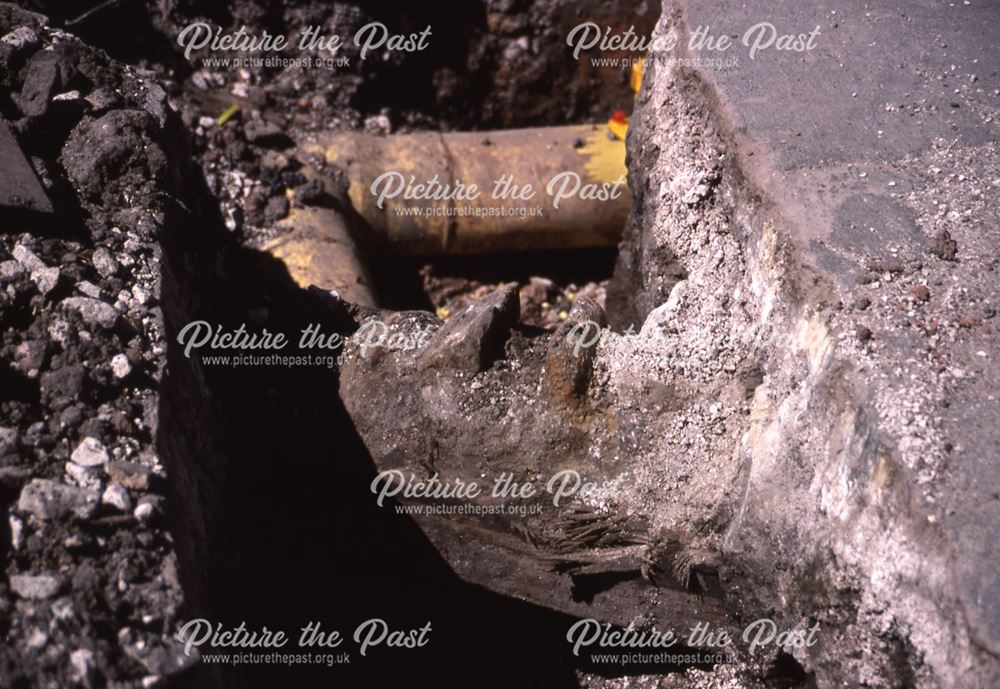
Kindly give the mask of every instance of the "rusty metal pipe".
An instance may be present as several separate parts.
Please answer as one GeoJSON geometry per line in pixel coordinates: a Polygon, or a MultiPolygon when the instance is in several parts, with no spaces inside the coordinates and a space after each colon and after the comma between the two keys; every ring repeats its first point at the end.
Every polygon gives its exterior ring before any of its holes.
{"type": "Polygon", "coordinates": [[[359,132],[337,132],[318,137],[308,148],[347,172],[350,202],[376,235],[401,253],[421,256],[509,251],[615,246],[619,240],[629,211],[625,163],[625,145],[602,124],[566,126],[473,133],[421,133],[383,137],[359,132]]]}
{"type": "Polygon", "coordinates": [[[365,262],[349,231],[347,218],[334,208],[313,206],[293,207],[289,215],[278,224],[283,234],[262,248],[284,263],[291,276],[299,286],[306,288],[312,285],[335,291],[345,300],[362,306],[375,307],[377,303],[365,262]]]}

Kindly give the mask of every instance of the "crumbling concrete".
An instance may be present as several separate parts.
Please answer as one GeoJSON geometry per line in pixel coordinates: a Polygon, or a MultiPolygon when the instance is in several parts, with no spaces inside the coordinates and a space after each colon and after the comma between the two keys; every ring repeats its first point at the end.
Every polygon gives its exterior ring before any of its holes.
{"type": "MultiPolygon", "coordinates": [[[[822,25],[816,50],[799,54],[764,53],[727,73],[668,62],[692,51],[655,51],[629,131],[632,216],[606,306],[610,328],[581,350],[579,326],[603,327],[603,306],[580,299],[554,333],[523,325],[513,288],[472,299],[444,323],[428,313],[363,310],[292,280],[282,265],[225,233],[188,163],[180,129],[159,87],[14,7],[0,5],[13,127],[53,205],[86,217],[76,237],[46,237],[32,227],[0,236],[0,314],[28,327],[3,332],[0,373],[12,396],[0,406],[1,509],[10,523],[0,543],[8,586],[0,586],[0,614],[11,642],[0,654],[1,675],[22,683],[158,682],[194,663],[169,642],[183,600],[192,614],[283,623],[372,614],[371,601],[415,617],[435,614],[436,651],[392,670],[408,677],[463,661],[478,673],[514,648],[540,685],[557,686],[575,671],[559,657],[568,621],[586,616],[621,625],[683,627],[698,620],[729,627],[766,615],[799,632],[819,623],[820,644],[790,652],[805,686],[993,687],[998,681],[996,534],[998,527],[996,364],[997,189],[995,8],[985,5],[869,11],[838,1],[835,15],[783,0],[767,10],[797,33],[822,25]],[[166,338],[195,317],[231,324],[249,321],[292,333],[313,322],[349,338],[337,369],[214,368],[173,348],[156,411],[166,338]],[[541,511],[468,518],[398,515],[376,505],[370,486],[380,470],[488,484],[500,476],[544,486],[557,472],[572,471],[595,485],[555,506],[545,492],[517,503],[541,511]],[[366,346],[362,332],[376,318],[386,324],[389,346],[366,346]],[[164,527],[164,464],[169,470],[171,535],[164,527]]],[[[478,52],[504,53],[502,67],[470,54],[470,69],[482,83],[499,81],[503,97],[456,115],[469,95],[450,65],[429,65],[436,93],[411,108],[438,112],[447,125],[550,123],[552,102],[524,84],[563,83],[564,114],[578,120],[612,103],[613,90],[592,101],[581,95],[599,83],[585,64],[565,68],[551,18],[562,3],[541,3],[529,13],[503,2],[484,16],[501,37],[478,52]],[[545,48],[545,59],[520,46],[522,31],[545,48]]],[[[662,678],[582,678],[585,686],[759,687],[788,654],[753,658],[737,648],[737,662],[662,678]]],[[[374,101],[372,85],[396,65],[373,63],[326,104],[316,77],[276,79],[278,102],[323,123],[342,97],[361,107],[374,101]]],[[[765,18],[739,3],[668,1],[658,30],[684,44],[698,25],[737,35],[765,18]]],[[[210,186],[220,195],[236,160],[252,146],[287,146],[274,125],[255,118],[237,131],[208,124],[210,186]]],[[[201,668],[192,679],[234,686],[271,686],[284,679],[279,668],[201,668]]],[[[248,216],[262,226],[288,213],[286,178],[247,197],[248,216]]],[[[282,152],[242,164],[262,179],[291,164],[282,152]]],[[[514,665],[491,668],[483,685],[516,686],[524,674],[514,665]]],[[[407,116],[391,128],[427,126],[421,114],[407,116]]],[[[372,665],[355,669],[371,685],[372,665]]],[[[388,131],[389,117],[365,120],[388,131]]],[[[359,111],[340,122],[361,126],[359,111]]]]}
{"type": "Polygon", "coordinates": [[[824,12],[792,2],[770,6],[771,16],[799,32],[821,25],[822,37],[812,53],[741,57],[737,69],[681,68],[670,58],[698,56],[683,48],[696,26],[736,35],[763,19],[756,8],[723,2],[666,3],[659,30],[678,38],[678,50],[654,54],[630,133],[631,187],[638,204],[609,299],[644,324],[638,341],[609,337],[597,360],[608,367],[607,389],[624,405],[643,376],[674,386],[737,384],[740,366],[759,365],[761,385],[746,385],[749,401],[702,390],[679,413],[651,417],[641,479],[626,483],[637,501],[650,485],[669,485],[691,470],[733,486],[730,495],[694,480],[645,500],[656,521],[691,520],[673,506],[696,503],[704,516],[714,504],[716,520],[700,522],[736,575],[728,590],[747,612],[774,610],[790,622],[815,619],[823,625],[822,644],[794,655],[822,686],[989,687],[999,678],[996,558],[989,550],[1000,524],[998,492],[995,311],[1000,167],[996,142],[997,92],[980,77],[996,73],[999,54],[987,28],[998,22],[996,7],[943,6],[908,12],[867,12],[850,4],[824,12]],[[914,45],[925,46],[918,64],[905,62],[914,45]]]}
{"type": "MultiPolygon", "coordinates": [[[[995,19],[985,7],[954,17],[945,9],[920,14],[897,34],[853,6],[814,20],[808,8],[790,5],[780,16],[828,29],[815,52],[746,60],[731,72],[712,72],[672,60],[695,57],[685,47],[694,26],[731,22],[730,34],[761,21],[750,8],[721,3],[667,4],[658,29],[679,47],[653,52],[628,138],[633,213],[607,303],[610,323],[586,360],[574,361],[567,328],[554,337],[512,330],[504,358],[486,372],[420,371],[411,352],[370,352],[350,343],[342,358],[341,395],[378,467],[466,481],[508,470],[524,481],[570,467],[598,480],[602,490],[581,497],[577,507],[629,519],[622,531],[643,543],[630,566],[603,552],[603,569],[627,573],[582,606],[550,582],[543,597],[500,564],[497,576],[485,577],[478,562],[523,561],[479,534],[479,550],[442,518],[417,519],[457,571],[472,581],[566,611],[623,623],[707,614],[682,596],[667,603],[637,594],[652,571],[671,573],[653,582],[683,592],[693,580],[722,597],[735,621],[773,615],[790,630],[820,626],[819,644],[787,649],[818,686],[990,687],[998,681],[995,565],[987,544],[995,542],[1000,506],[996,481],[995,316],[998,162],[995,138],[996,96],[970,72],[994,73],[997,54],[980,32],[995,19]],[[911,42],[935,44],[939,27],[957,20],[969,41],[958,53],[944,49],[893,87],[886,107],[881,86],[897,68],[862,49],[878,37],[881,54],[902,54],[911,42]],[[822,85],[806,104],[787,83],[822,85]],[[578,388],[586,380],[584,399],[567,404],[578,388]]],[[[533,558],[544,559],[558,526],[544,517],[515,526],[533,558]]],[[[408,332],[427,325],[426,316],[398,316],[396,326],[408,332]]],[[[572,580],[595,562],[557,569],[572,580]]],[[[760,677],[744,665],[739,681],[750,687],[760,677]]]]}

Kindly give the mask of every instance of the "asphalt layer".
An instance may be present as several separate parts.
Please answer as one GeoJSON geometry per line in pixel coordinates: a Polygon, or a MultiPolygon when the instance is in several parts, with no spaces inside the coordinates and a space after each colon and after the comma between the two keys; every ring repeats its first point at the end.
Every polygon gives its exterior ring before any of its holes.
{"type": "Polygon", "coordinates": [[[840,0],[816,3],[781,0],[764,4],[706,0],[682,3],[688,33],[707,26],[714,37],[729,35],[733,44],[727,51],[689,50],[691,58],[737,57],[738,64],[726,70],[703,64],[693,69],[711,85],[720,113],[731,125],[741,169],[786,222],[800,256],[830,288],[828,299],[840,307],[861,301],[896,307],[859,314],[855,321],[880,340],[879,365],[897,392],[911,388],[906,362],[932,354],[941,364],[928,369],[946,378],[933,397],[923,400],[936,418],[947,458],[930,481],[932,502],[914,504],[916,510],[941,511],[944,538],[938,546],[950,555],[959,598],[976,644],[994,654],[1000,653],[1000,558],[992,545],[1000,541],[1000,406],[996,400],[998,336],[994,314],[998,295],[995,269],[1000,233],[995,209],[1000,191],[996,146],[1000,133],[1000,4],[982,1],[861,3],[840,0]],[[778,34],[808,34],[818,28],[811,50],[781,52],[773,45],[749,55],[756,35],[747,31],[760,22],[773,22],[778,34]],[[957,254],[946,260],[932,249],[934,236],[944,229],[957,240],[957,254]],[[925,307],[918,286],[914,300],[902,289],[912,282],[929,287],[930,301],[925,307]],[[929,323],[936,334],[950,322],[965,324],[937,338],[920,330],[929,323]]]}

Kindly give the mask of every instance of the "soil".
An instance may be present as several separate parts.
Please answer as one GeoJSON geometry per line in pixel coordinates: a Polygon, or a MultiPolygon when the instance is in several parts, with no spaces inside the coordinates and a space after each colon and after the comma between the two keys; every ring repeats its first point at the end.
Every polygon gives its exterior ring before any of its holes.
{"type": "Polygon", "coordinates": [[[4,391],[0,405],[0,507],[4,520],[0,559],[7,575],[0,587],[0,624],[6,642],[0,651],[0,674],[4,687],[153,684],[189,664],[174,653],[168,637],[183,601],[172,537],[167,527],[166,474],[153,443],[158,429],[158,393],[166,348],[159,287],[160,229],[174,198],[192,199],[182,180],[193,172],[180,123],[168,106],[166,94],[156,83],[61,31],[45,28],[41,18],[6,4],[0,7],[0,35],[19,28],[28,39],[19,46],[5,45],[0,82],[0,112],[11,126],[55,207],[55,216],[5,222],[0,237],[0,386],[4,391]]]}
{"type": "MultiPolygon", "coordinates": [[[[987,275],[997,267],[996,248],[951,221],[952,206],[988,218],[989,194],[965,186],[966,152],[935,148],[924,162],[942,178],[923,180],[910,197],[924,232],[898,257],[851,237],[850,269],[822,272],[837,256],[816,241],[816,267],[803,264],[732,150],[737,139],[707,83],[673,67],[650,69],[629,130],[632,212],[620,250],[414,259],[386,252],[368,256],[381,311],[356,306],[321,288],[303,288],[265,248],[299,205],[336,205],[341,176],[295,146],[309,132],[344,129],[389,134],[602,122],[634,104],[627,71],[574,59],[564,36],[581,20],[648,35],[662,9],[658,2],[543,0],[391,2],[113,0],[84,7],[32,0],[0,6],[0,111],[51,203],[0,212],[0,687],[272,687],[290,683],[287,667],[212,665],[184,652],[172,633],[190,618],[294,629],[315,618],[353,624],[374,612],[403,627],[434,619],[436,645],[399,662],[368,658],[335,675],[342,686],[405,686],[434,675],[441,686],[802,688],[852,684],[931,687],[953,653],[970,667],[993,637],[982,618],[975,640],[960,629],[959,607],[933,587],[953,577],[930,524],[954,515],[933,504],[938,475],[980,465],[952,463],[967,443],[938,429],[942,409],[975,410],[995,371],[977,363],[995,349],[996,316],[987,275]],[[820,620],[832,639],[817,649],[744,654],[714,668],[595,667],[567,653],[567,624],[592,612],[619,627],[668,624],[707,611],[729,625],[768,613],[795,629],[820,620]],[[448,478],[503,468],[534,478],[554,466],[574,466],[606,483],[576,504],[576,522],[401,519],[372,503],[369,487],[378,470],[401,467],[448,478]],[[244,322],[293,333],[312,323],[346,338],[375,316],[403,335],[436,334],[426,351],[368,354],[354,341],[326,367],[217,367],[186,357],[175,344],[182,325],[201,318],[233,330],[244,322]],[[304,69],[220,67],[205,48],[186,57],[176,38],[190,23],[206,20],[225,28],[296,36],[310,24],[347,37],[374,20],[395,33],[435,32],[428,50],[363,56],[349,41],[338,55],[350,65],[304,69]],[[567,332],[578,322],[606,320],[612,325],[583,357],[568,348],[567,332]],[[885,504],[839,491],[842,483],[886,489],[885,504]],[[841,437],[857,465],[829,466],[841,437]],[[841,506],[831,513],[814,497],[829,490],[841,506]],[[973,374],[986,378],[981,388],[960,388],[973,374]]],[[[968,595],[991,590],[982,545],[957,566],[968,595]]],[[[316,666],[293,675],[296,686],[328,686],[332,670],[316,666]]],[[[1000,167],[995,142],[970,153],[996,181],[1000,167]]],[[[950,426],[992,437],[972,410],[950,426]]],[[[680,8],[660,26],[676,32],[680,8]]]]}
{"type": "MultiPolygon", "coordinates": [[[[358,5],[303,1],[276,7],[271,3],[120,2],[97,5],[92,13],[48,1],[0,6],[0,36],[17,31],[22,40],[0,46],[0,110],[54,205],[54,214],[10,217],[0,229],[0,514],[3,518],[0,558],[6,576],[0,586],[0,685],[13,687],[144,686],[184,683],[193,660],[182,653],[169,633],[217,593],[191,574],[194,564],[175,536],[184,534],[182,477],[168,471],[157,443],[169,326],[164,321],[164,301],[213,301],[215,297],[163,296],[165,251],[180,251],[178,242],[197,241],[237,256],[275,236],[275,223],[289,213],[288,190],[295,190],[295,203],[308,203],[316,191],[288,134],[327,128],[362,128],[386,134],[416,130],[483,129],[603,120],[632,101],[625,72],[595,73],[588,64],[569,61],[560,36],[586,12],[570,2],[432,3],[408,10],[386,3],[358,5]],[[296,71],[201,68],[199,54],[187,61],[174,40],[184,26],[199,19],[291,34],[310,23],[334,26],[344,35],[375,19],[398,31],[431,24],[445,39],[425,53],[396,53],[383,60],[358,61],[354,46],[345,49],[357,69],[296,71]],[[212,239],[184,239],[176,228],[197,218],[212,239]]],[[[386,300],[435,309],[441,317],[456,312],[503,280],[518,280],[525,322],[554,330],[580,295],[602,300],[614,253],[598,252],[578,262],[580,269],[546,270],[547,256],[526,259],[511,271],[484,261],[413,262],[389,256],[375,266],[386,300]],[[405,278],[392,276],[405,263],[405,278]]],[[[652,3],[624,12],[622,2],[601,9],[612,20],[649,27],[659,9],[652,3]]],[[[231,277],[242,258],[213,261],[210,269],[231,277]]],[[[244,280],[213,287],[233,293],[246,284],[251,300],[264,298],[244,280]]]]}

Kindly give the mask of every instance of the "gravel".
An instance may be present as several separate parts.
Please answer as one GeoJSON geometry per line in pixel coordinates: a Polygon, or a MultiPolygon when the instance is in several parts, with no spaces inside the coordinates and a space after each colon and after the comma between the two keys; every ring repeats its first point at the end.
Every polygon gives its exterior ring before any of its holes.
{"type": "Polygon", "coordinates": [[[0,8],[0,57],[16,61],[17,69],[0,69],[0,89],[10,95],[4,114],[27,158],[32,161],[59,217],[55,227],[25,222],[0,236],[0,470],[0,484],[8,496],[10,558],[3,559],[4,581],[24,601],[12,606],[0,582],[0,614],[5,640],[0,646],[0,685],[29,687],[138,687],[151,672],[121,648],[116,633],[124,624],[143,628],[147,648],[166,643],[182,602],[173,544],[164,526],[153,520],[140,524],[131,516],[136,500],[167,487],[154,447],[159,387],[165,349],[160,298],[159,234],[177,205],[198,206],[189,190],[175,186],[194,179],[180,123],[166,104],[165,93],[144,76],[60,31],[44,28],[38,16],[4,4],[0,8]]]}
{"type": "Polygon", "coordinates": [[[71,455],[72,462],[85,467],[93,467],[105,464],[109,459],[109,455],[107,450],[101,442],[96,438],[90,437],[86,437],[80,443],[71,455]]]}
{"type": "Polygon", "coordinates": [[[34,270],[31,273],[31,280],[37,285],[39,292],[43,295],[47,295],[57,286],[60,276],[60,270],[56,267],[48,267],[34,270]]]}
{"type": "Polygon", "coordinates": [[[119,379],[127,377],[131,372],[132,368],[127,356],[121,353],[114,356],[111,362],[111,366],[114,376],[119,379]]]}
{"type": "Polygon", "coordinates": [[[32,515],[42,521],[61,519],[72,514],[84,520],[93,515],[97,505],[98,493],[92,490],[64,484],[47,479],[33,479],[21,492],[18,502],[18,510],[32,515]]]}
{"type": "Polygon", "coordinates": [[[132,509],[132,502],[127,489],[120,484],[116,483],[111,483],[105,490],[102,496],[101,500],[103,504],[109,505],[122,512],[130,512],[132,509]]]}
{"type": "Polygon", "coordinates": [[[70,297],[61,302],[65,307],[78,312],[86,325],[97,326],[107,329],[113,328],[120,313],[114,307],[98,299],[90,297],[70,297]]]}
{"type": "Polygon", "coordinates": [[[20,598],[31,600],[43,600],[53,596],[60,590],[61,582],[56,576],[46,574],[38,575],[14,575],[10,577],[11,588],[20,598]]]}
{"type": "Polygon", "coordinates": [[[0,457],[1,457],[16,449],[17,441],[17,432],[15,429],[3,426],[0,426],[0,457]]]}

